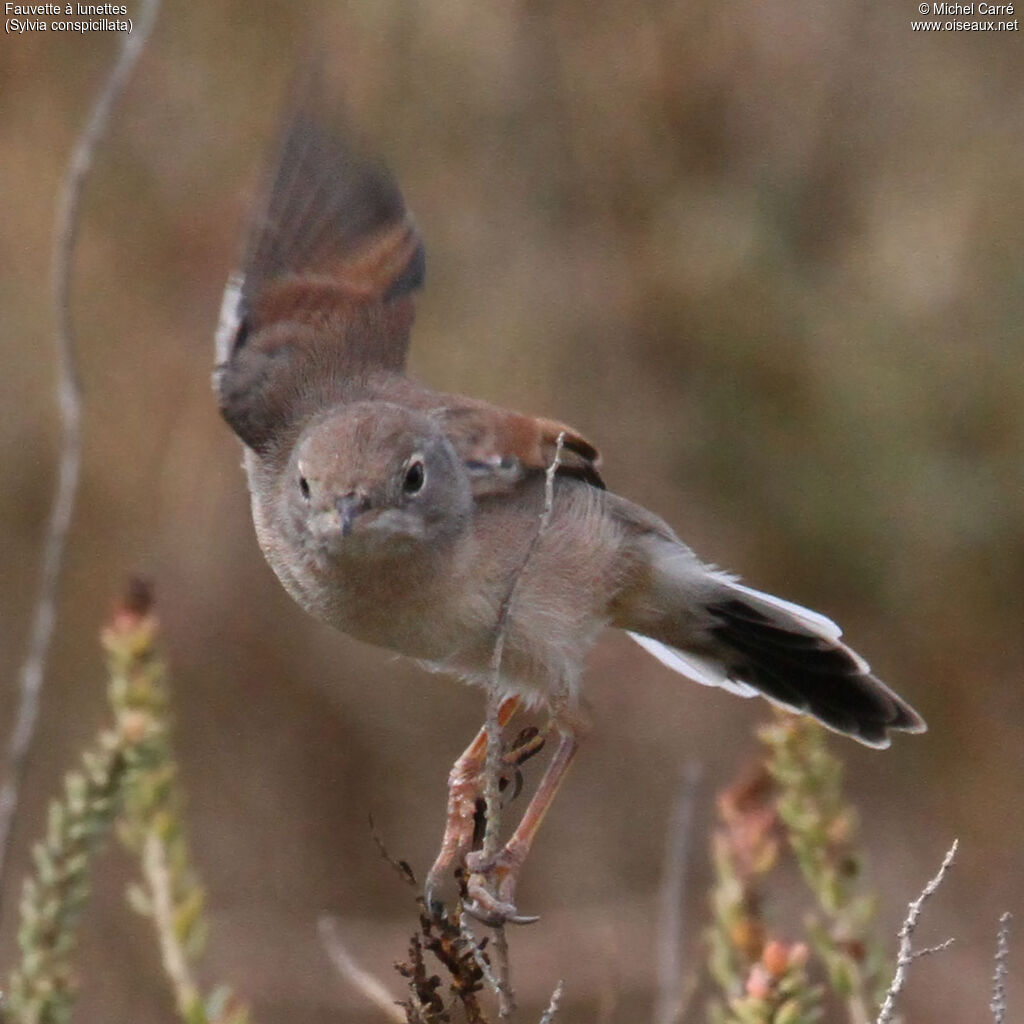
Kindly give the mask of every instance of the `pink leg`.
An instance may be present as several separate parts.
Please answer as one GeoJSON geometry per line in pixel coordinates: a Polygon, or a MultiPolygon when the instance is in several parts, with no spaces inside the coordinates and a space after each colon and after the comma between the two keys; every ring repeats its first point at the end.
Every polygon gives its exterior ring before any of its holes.
{"type": "Polygon", "coordinates": [[[555,753],[533,797],[516,829],[503,848],[490,862],[486,862],[481,852],[470,853],[467,859],[467,867],[471,873],[467,888],[472,901],[465,909],[483,922],[493,925],[505,923],[528,923],[537,919],[517,914],[514,898],[518,875],[542,822],[575,755],[585,728],[582,718],[572,720],[560,715],[554,724],[561,734],[555,753]]]}
{"type": "MultiPolygon", "coordinates": [[[[484,726],[454,764],[449,775],[446,825],[440,850],[427,876],[425,887],[425,897],[428,907],[433,903],[435,893],[441,884],[444,876],[456,861],[468,851],[472,843],[477,800],[482,795],[482,773],[486,759],[487,732],[484,726]]],[[[498,713],[498,725],[503,728],[516,712],[520,702],[519,697],[510,697],[501,704],[498,713]]]]}

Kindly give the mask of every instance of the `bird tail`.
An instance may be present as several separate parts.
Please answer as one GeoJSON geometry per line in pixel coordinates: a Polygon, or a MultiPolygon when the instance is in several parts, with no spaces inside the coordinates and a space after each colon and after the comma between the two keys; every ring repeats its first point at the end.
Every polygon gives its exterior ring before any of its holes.
{"type": "Polygon", "coordinates": [[[924,732],[927,725],[916,711],[870,672],[868,662],[841,641],[841,629],[825,616],[785,600],[746,587],[727,575],[702,565],[678,541],[655,562],[654,601],[645,601],[640,623],[622,623],[634,640],[671,669],[701,684],[721,687],[740,696],[760,695],[785,708],[810,715],[828,727],[875,748],[889,747],[889,731],[924,732]]]}

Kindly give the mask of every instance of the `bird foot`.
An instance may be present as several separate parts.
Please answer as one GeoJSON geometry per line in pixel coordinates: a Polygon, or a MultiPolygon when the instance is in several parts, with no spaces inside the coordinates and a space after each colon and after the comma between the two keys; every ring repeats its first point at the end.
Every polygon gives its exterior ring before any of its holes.
{"type": "MultiPolygon", "coordinates": [[[[424,900],[429,910],[443,905],[436,895],[441,889],[450,870],[460,862],[477,840],[478,807],[483,799],[484,779],[484,749],[477,750],[485,736],[482,731],[476,742],[454,765],[449,776],[445,831],[439,853],[427,875],[424,887],[424,900]]],[[[514,787],[512,796],[517,795],[522,780],[518,768],[541,750],[545,743],[545,735],[532,726],[521,731],[503,752],[500,788],[505,789],[511,775],[514,787]]]]}
{"type": "Polygon", "coordinates": [[[486,858],[481,850],[467,854],[466,864],[469,875],[466,888],[467,900],[464,904],[464,910],[475,919],[491,927],[499,927],[505,924],[529,924],[540,920],[538,916],[520,914],[514,902],[514,894],[523,858],[506,846],[492,858],[486,858]]]}
{"type": "Polygon", "coordinates": [[[535,923],[540,920],[539,915],[528,915],[520,914],[514,904],[496,899],[482,887],[478,887],[476,897],[463,905],[464,912],[486,926],[496,928],[509,924],[524,925],[535,923]]]}

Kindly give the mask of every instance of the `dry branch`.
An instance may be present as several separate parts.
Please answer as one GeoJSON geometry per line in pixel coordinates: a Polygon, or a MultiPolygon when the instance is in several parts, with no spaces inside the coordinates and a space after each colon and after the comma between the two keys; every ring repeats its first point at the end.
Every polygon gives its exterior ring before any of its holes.
{"type": "Polygon", "coordinates": [[[941,865],[937,874],[925,887],[918,898],[908,905],[908,912],[899,933],[899,947],[896,970],[877,1018],[876,1024],[890,1024],[894,1015],[896,998],[903,991],[909,965],[920,957],[941,951],[949,946],[953,940],[949,939],[939,945],[918,950],[912,948],[912,939],[925,901],[934,894],[942,883],[955,857],[958,847],[958,841],[954,840],[941,865]]]}
{"type": "Polygon", "coordinates": [[[325,915],[318,920],[318,931],[321,944],[340,976],[383,1013],[387,1019],[401,1024],[407,1021],[407,1017],[381,981],[374,975],[361,968],[349,952],[341,937],[339,925],[336,919],[325,915]]]}
{"type": "Polygon", "coordinates": [[[60,422],[60,448],[58,478],[47,522],[41,562],[39,588],[33,612],[28,649],[19,673],[19,704],[6,755],[6,775],[0,794],[0,910],[6,886],[6,870],[11,837],[17,817],[20,792],[36,727],[46,666],[53,639],[60,579],[68,534],[75,509],[81,461],[81,424],[82,402],[73,331],[70,294],[74,251],[80,219],[81,198],[98,144],[110,120],[111,112],[148,40],[159,6],[159,0],[144,0],[133,32],[126,34],[116,60],[95,101],[86,124],[76,142],[59,196],[53,247],[53,300],[55,313],[56,391],[60,422]]]}
{"type": "Polygon", "coordinates": [[[684,917],[686,902],[686,877],[690,855],[694,811],[701,766],[694,761],[685,765],[666,836],[665,859],[658,898],[657,945],[657,994],[654,1018],[655,1024],[676,1024],[683,1018],[685,999],[683,982],[684,966],[684,917]]]}
{"type": "Polygon", "coordinates": [[[995,963],[992,996],[990,1004],[993,1024],[1004,1024],[1006,1015],[1006,1002],[1005,979],[1008,971],[1009,943],[1009,927],[1012,916],[1009,912],[1005,912],[1000,917],[997,938],[997,946],[994,959],[995,963]]]}
{"type": "Polygon", "coordinates": [[[554,1024],[560,1005],[561,1000],[563,993],[563,981],[559,979],[553,991],[547,1008],[541,1018],[538,1024],[554,1024]]]}
{"type": "MultiPolygon", "coordinates": [[[[486,812],[486,822],[482,850],[485,859],[492,859],[498,852],[500,841],[500,777],[503,766],[499,710],[503,697],[501,685],[501,667],[509,623],[513,615],[519,583],[549,525],[554,503],[554,483],[564,447],[565,431],[558,436],[554,455],[545,475],[544,503],[535,532],[500,610],[491,661],[491,680],[488,688],[486,725],[487,741],[483,790],[486,812]]],[[[503,924],[494,928],[491,952],[501,1020],[509,1020],[515,1009],[515,997],[511,982],[507,941],[503,924]]]]}

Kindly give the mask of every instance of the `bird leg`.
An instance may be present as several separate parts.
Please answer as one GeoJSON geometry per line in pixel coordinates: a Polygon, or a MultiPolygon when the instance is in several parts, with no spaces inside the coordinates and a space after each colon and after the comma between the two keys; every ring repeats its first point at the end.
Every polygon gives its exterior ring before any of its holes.
{"type": "Polygon", "coordinates": [[[471,901],[463,909],[487,925],[495,926],[506,923],[531,923],[538,918],[518,914],[514,898],[519,872],[548,809],[578,748],[584,725],[582,719],[573,720],[564,715],[558,715],[552,724],[560,734],[558,745],[551,761],[517,827],[503,848],[492,858],[486,858],[482,850],[469,853],[465,861],[470,874],[467,885],[467,891],[471,901]]]}
{"type": "MultiPolygon", "coordinates": [[[[488,737],[486,726],[481,728],[471,743],[455,762],[449,774],[446,823],[440,851],[427,875],[425,887],[425,898],[428,908],[435,903],[434,895],[447,872],[472,846],[477,803],[481,796],[488,737]]],[[[513,716],[520,703],[519,697],[509,697],[501,703],[497,715],[499,727],[504,727],[513,716]]]]}

